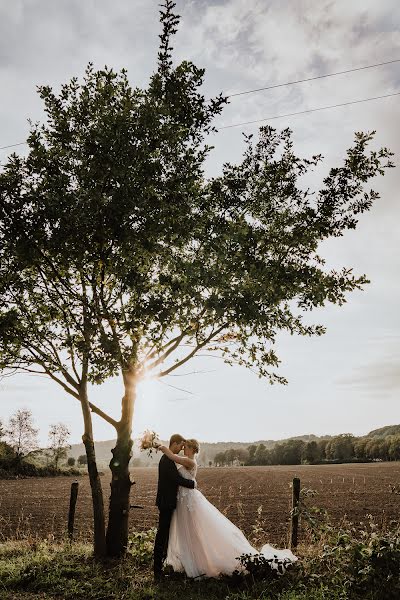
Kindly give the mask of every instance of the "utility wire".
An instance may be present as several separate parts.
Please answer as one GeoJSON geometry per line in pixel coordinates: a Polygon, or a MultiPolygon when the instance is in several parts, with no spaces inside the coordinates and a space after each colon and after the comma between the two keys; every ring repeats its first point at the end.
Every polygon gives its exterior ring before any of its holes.
{"type": "MultiPolygon", "coordinates": [[[[248,94],[287,86],[309,81],[335,76],[339,75],[368,69],[395,63],[400,62],[400,59],[394,59],[392,60],[356,68],[336,72],[313,77],[292,81],[282,83],[255,89],[249,90],[228,95],[227,97],[230,98],[248,94]]],[[[1,151],[2,150],[27,144],[27,142],[13,144],[0,147],[1,151]]],[[[295,114],[303,114],[306,112],[312,112],[318,110],[323,110],[330,107],[322,107],[324,108],[312,109],[309,111],[305,111],[298,113],[292,113],[295,114]]],[[[292,116],[292,114],[288,115],[283,115],[261,120],[268,120],[278,118],[282,116],[292,116]]],[[[223,127],[219,128],[221,129],[237,126],[242,124],[223,127]]],[[[375,98],[367,99],[361,101],[368,101],[374,99],[381,98],[379,97],[375,98]]],[[[352,103],[341,104],[342,106],[352,103]]],[[[336,105],[331,108],[338,106],[336,105]]],[[[247,124],[249,123],[242,123],[247,124]]]]}
{"type": "MultiPolygon", "coordinates": [[[[340,107],[362,103],[371,101],[400,95],[400,92],[396,92],[394,93],[352,101],[321,107],[313,108],[302,111],[295,112],[282,114],[255,120],[249,121],[218,127],[217,128],[218,131],[224,129],[236,127],[244,125],[254,124],[260,122],[273,120],[281,118],[304,114],[340,107]]],[[[22,143],[1,147],[0,146],[0,150],[3,149],[25,144],[28,142],[22,142],[22,143]]]]}
{"type": "Polygon", "coordinates": [[[230,128],[246,125],[258,123],[264,121],[268,121],[281,118],[286,117],[320,111],[334,108],[367,102],[371,101],[400,95],[400,92],[390,94],[368,98],[332,105],[322,107],[307,109],[307,110],[290,113],[282,114],[264,118],[245,122],[237,123],[221,127],[217,127],[217,130],[225,129],[230,128]]]}
{"type": "Polygon", "coordinates": [[[22,143],[13,144],[1,147],[0,146],[0,150],[9,148],[21,145],[24,145],[28,143],[26,142],[20,142],[22,143]]]}
{"type": "Polygon", "coordinates": [[[394,63],[400,62],[400,59],[395,59],[393,60],[387,61],[371,65],[350,69],[317,76],[287,82],[249,90],[228,95],[227,97],[230,98],[239,96],[277,88],[320,79],[349,73],[364,70],[381,66],[394,63]]]}

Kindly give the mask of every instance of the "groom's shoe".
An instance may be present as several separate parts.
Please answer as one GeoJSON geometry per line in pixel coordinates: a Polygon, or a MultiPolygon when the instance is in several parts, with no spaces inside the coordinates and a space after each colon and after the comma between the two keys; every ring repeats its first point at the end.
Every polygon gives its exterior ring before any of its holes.
{"type": "Polygon", "coordinates": [[[154,582],[157,583],[162,583],[164,580],[165,582],[165,576],[163,572],[154,572],[154,582]]]}

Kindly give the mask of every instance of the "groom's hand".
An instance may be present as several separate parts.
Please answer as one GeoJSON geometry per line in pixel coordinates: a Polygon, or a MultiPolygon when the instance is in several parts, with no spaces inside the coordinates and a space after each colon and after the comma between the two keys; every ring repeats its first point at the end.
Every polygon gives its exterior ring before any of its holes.
{"type": "Polygon", "coordinates": [[[194,489],[197,489],[198,485],[196,480],[194,480],[194,489]]]}

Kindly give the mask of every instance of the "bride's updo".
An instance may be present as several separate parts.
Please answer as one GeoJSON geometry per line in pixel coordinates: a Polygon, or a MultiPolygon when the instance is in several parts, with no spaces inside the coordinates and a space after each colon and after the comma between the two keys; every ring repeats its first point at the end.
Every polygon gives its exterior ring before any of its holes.
{"type": "Polygon", "coordinates": [[[185,441],[185,445],[189,447],[193,450],[195,454],[199,453],[199,447],[200,449],[199,442],[195,439],[186,439],[185,441]]]}

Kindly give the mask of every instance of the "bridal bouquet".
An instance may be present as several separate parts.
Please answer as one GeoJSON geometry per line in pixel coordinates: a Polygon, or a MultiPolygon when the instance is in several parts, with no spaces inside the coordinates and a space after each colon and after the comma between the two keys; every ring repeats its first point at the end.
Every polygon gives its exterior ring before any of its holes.
{"type": "Polygon", "coordinates": [[[139,443],[140,441],[139,447],[141,451],[148,450],[148,455],[150,456],[155,448],[156,450],[161,443],[158,435],[155,431],[146,430],[143,434],[141,438],[139,438],[139,443]]]}

